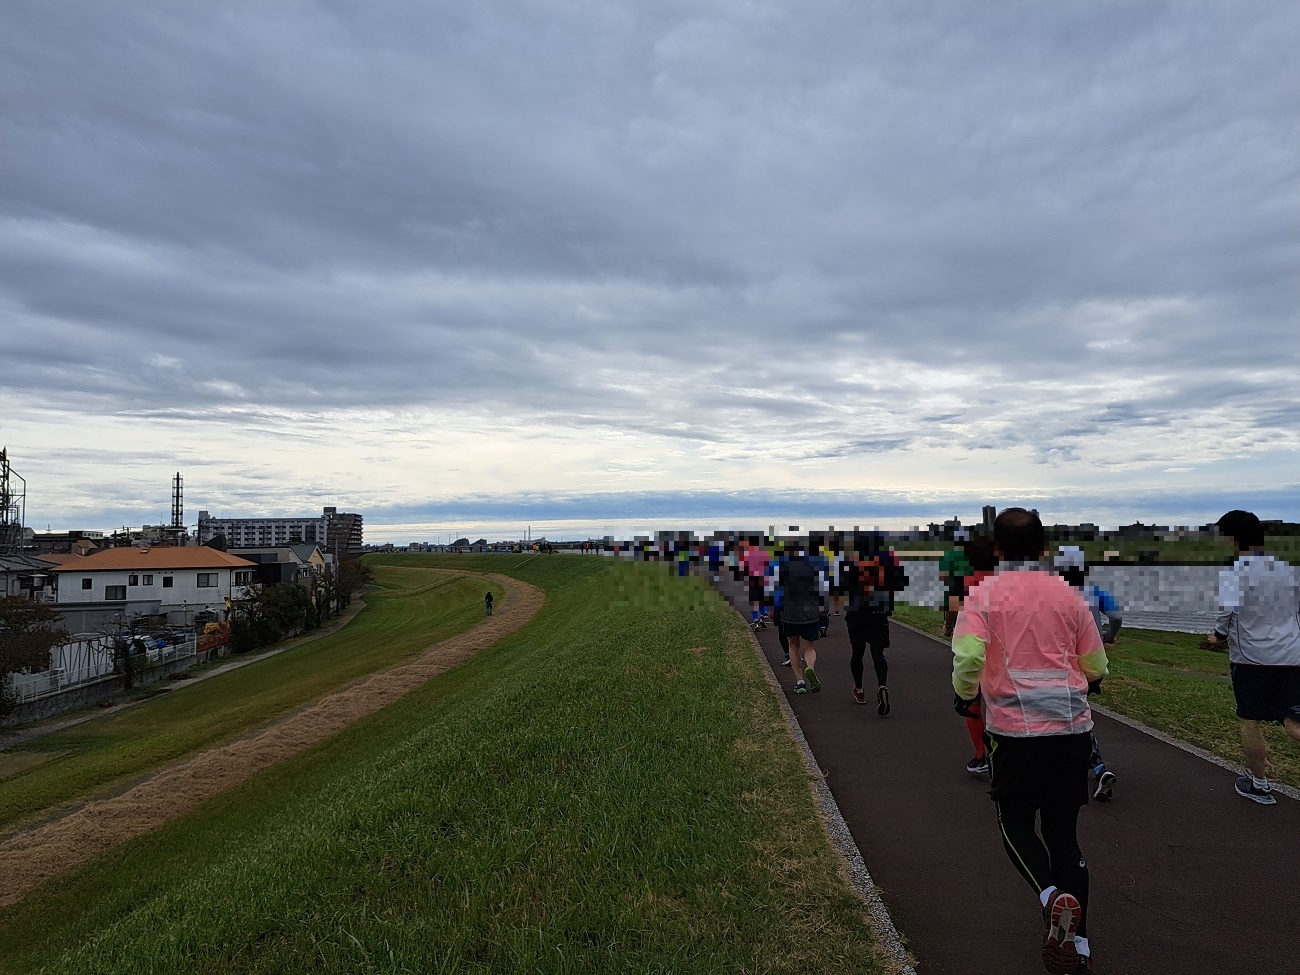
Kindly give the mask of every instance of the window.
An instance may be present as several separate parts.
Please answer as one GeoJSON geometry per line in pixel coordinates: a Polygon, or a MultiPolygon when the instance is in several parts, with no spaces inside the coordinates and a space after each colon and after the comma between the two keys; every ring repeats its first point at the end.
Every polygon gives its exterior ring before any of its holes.
{"type": "Polygon", "coordinates": [[[211,572],[213,573],[198,573],[197,580],[197,586],[200,588],[213,588],[218,586],[219,573],[211,572]]]}
{"type": "Polygon", "coordinates": [[[154,576],[151,574],[143,574],[142,585],[148,587],[155,585],[154,584],[154,576]]]}
{"type": "Polygon", "coordinates": [[[137,587],[139,584],[139,576],[136,574],[130,574],[128,580],[128,585],[132,587],[137,587]]]}
{"type": "Polygon", "coordinates": [[[126,600],[127,596],[126,591],[127,586],[105,586],[105,600],[126,600]]]}
{"type": "Polygon", "coordinates": [[[81,588],[84,590],[89,590],[93,588],[93,582],[92,578],[87,578],[83,577],[81,581],[81,588]]]}
{"type": "Polygon", "coordinates": [[[171,576],[164,576],[162,580],[162,584],[163,588],[172,588],[174,584],[174,578],[171,576]]]}

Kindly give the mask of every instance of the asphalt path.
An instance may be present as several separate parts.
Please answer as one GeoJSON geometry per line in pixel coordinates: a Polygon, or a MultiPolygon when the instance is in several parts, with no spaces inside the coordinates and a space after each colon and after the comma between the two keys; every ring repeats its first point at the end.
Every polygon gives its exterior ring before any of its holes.
{"type": "MultiPolygon", "coordinates": [[[[817,642],[817,673],[824,689],[816,694],[794,695],[791,668],[784,667],[774,626],[758,637],[881,895],[923,975],[1016,975],[1040,972],[1041,919],[1037,898],[1010,864],[1002,847],[986,780],[964,771],[973,750],[963,722],[951,709],[950,652],[941,641],[892,623],[890,667],[891,716],[876,716],[874,675],[869,656],[864,660],[868,706],[857,705],[851,697],[850,652],[843,616],[832,618],[828,637],[817,642]]],[[[1235,795],[1233,774],[1128,726],[1097,715],[1097,732],[1104,756],[1119,778],[1113,802],[1091,804],[1080,813],[1080,840],[1091,874],[1089,932],[1097,972],[1136,975],[1247,975],[1300,971],[1300,802],[1281,796],[1274,807],[1261,807],[1235,795]]],[[[719,587],[748,620],[742,590],[725,579],[719,587]]]]}

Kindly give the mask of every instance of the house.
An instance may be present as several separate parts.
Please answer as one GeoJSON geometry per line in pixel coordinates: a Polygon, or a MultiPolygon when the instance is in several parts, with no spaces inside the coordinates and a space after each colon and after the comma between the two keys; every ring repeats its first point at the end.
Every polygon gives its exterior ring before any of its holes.
{"type": "Polygon", "coordinates": [[[203,546],[110,548],[53,567],[58,582],[57,606],[74,632],[92,631],[113,617],[138,615],[165,616],[170,624],[185,625],[192,623],[196,612],[225,612],[227,600],[244,598],[247,588],[255,583],[256,563],[203,546]]]}
{"type": "Polygon", "coordinates": [[[0,596],[22,596],[35,602],[52,603],[56,598],[56,581],[53,573],[54,565],[52,560],[26,555],[0,556],[0,596]]]}
{"type": "Polygon", "coordinates": [[[315,580],[323,575],[327,565],[334,566],[333,556],[324,554],[318,545],[303,542],[303,544],[232,549],[227,553],[258,564],[254,579],[263,584],[298,584],[311,589],[315,580]]]}

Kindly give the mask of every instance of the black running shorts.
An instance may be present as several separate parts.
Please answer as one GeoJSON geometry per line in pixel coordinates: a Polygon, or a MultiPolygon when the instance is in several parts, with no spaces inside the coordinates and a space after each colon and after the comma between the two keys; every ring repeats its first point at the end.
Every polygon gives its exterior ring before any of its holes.
{"type": "Polygon", "coordinates": [[[1087,732],[1081,734],[1028,737],[1015,737],[987,734],[986,739],[992,785],[990,795],[997,803],[1039,809],[1045,806],[1059,808],[1086,805],[1089,797],[1088,771],[1092,747],[1092,734],[1087,732]]]}
{"type": "Polygon", "coordinates": [[[782,625],[784,633],[787,638],[799,638],[811,642],[816,641],[820,635],[820,627],[817,622],[805,623],[793,623],[783,620],[782,625]]]}
{"type": "Polygon", "coordinates": [[[887,614],[861,611],[850,611],[845,618],[851,644],[855,645],[868,644],[877,650],[887,649],[890,645],[889,619],[887,614]]]}
{"type": "Polygon", "coordinates": [[[765,596],[764,585],[761,579],[756,582],[751,579],[748,585],[749,602],[763,604],[765,596]]]}
{"type": "Polygon", "coordinates": [[[1300,666],[1267,666],[1233,663],[1230,667],[1238,717],[1245,720],[1280,722],[1287,717],[1300,722],[1300,666]]]}

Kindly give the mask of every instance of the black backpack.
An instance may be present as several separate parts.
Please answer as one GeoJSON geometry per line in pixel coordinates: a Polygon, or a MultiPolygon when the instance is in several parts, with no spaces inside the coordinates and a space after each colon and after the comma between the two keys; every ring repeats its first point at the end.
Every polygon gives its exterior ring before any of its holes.
{"type": "Polygon", "coordinates": [[[819,594],[817,590],[817,569],[807,556],[791,556],[781,567],[781,583],[783,594],[782,621],[797,624],[817,623],[819,619],[820,609],[819,594]]]}

